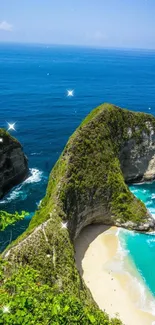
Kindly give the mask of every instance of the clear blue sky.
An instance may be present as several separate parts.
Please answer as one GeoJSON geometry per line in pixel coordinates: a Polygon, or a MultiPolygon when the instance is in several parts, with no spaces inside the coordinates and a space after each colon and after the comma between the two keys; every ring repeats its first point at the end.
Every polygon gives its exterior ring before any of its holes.
{"type": "Polygon", "coordinates": [[[29,42],[59,44],[89,45],[105,47],[118,47],[141,48],[151,48],[155,49],[155,0],[53,0],[0,0],[0,41],[23,42],[29,42]]]}

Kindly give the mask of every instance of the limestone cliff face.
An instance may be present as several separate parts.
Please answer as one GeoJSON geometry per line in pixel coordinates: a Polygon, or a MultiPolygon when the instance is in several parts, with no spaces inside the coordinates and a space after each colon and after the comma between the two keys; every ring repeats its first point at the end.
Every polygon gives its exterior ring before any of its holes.
{"type": "Polygon", "coordinates": [[[13,186],[17,185],[23,181],[28,175],[28,163],[27,159],[22,150],[22,147],[18,141],[12,137],[7,132],[2,129],[0,129],[0,138],[2,139],[0,143],[0,198],[2,198],[13,186]]]}
{"type": "MultiPolygon", "coordinates": [[[[155,177],[155,134],[154,127],[151,122],[145,122],[149,132],[142,131],[141,136],[141,141],[137,143],[136,139],[132,135],[132,131],[131,127],[128,131],[129,136],[129,140],[125,142],[120,152],[120,158],[121,168],[126,182],[128,182],[149,181],[153,180],[155,177]]],[[[137,129],[138,132],[138,126],[137,129]]]]}
{"type": "Polygon", "coordinates": [[[22,264],[29,263],[34,267],[41,270],[45,277],[52,274],[55,279],[61,278],[63,287],[70,285],[70,290],[74,290],[78,279],[74,263],[72,243],[84,226],[94,223],[102,223],[108,225],[116,225],[132,229],[143,231],[150,231],[155,229],[155,221],[148,212],[144,204],[131,193],[126,183],[130,181],[154,179],[155,173],[154,169],[155,141],[154,135],[155,129],[155,118],[148,114],[131,112],[109,104],[104,104],[91,112],[69,140],[61,156],[52,171],[50,177],[46,195],[32,220],[28,229],[9,249],[4,252],[3,256],[11,261],[12,260],[22,264]],[[67,230],[62,226],[62,222],[67,224],[67,230]],[[65,280],[69,278],[74,280],[74,287],[72,280],[65,280]]]}

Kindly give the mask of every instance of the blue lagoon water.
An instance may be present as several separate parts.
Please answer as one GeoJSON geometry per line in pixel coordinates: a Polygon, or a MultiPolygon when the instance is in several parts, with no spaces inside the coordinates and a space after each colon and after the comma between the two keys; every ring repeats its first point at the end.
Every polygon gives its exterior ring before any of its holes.
{"type": "MultiPolygon", "coordinates": [[[[150,112],[155,115],[155,51],[140,51],[97,49],[74,47],[65,47],[37,45],[0,44],[0,127],[7,128],[7,122],[16,122],[16,132],[10,132],[20,141],[29,160],[30,174],[28,179],[22,184],[13,189],[7,196],[0,201],[0,208],[11,212],[15,211],[28,210],[31,215],[13,226],[8,227],[0,236],[0,250],[2,251],[6,246],[10,242],[26,229],[34,212],[45,193],[50,171],[59,157],[69,137],[87,114],[101,103],[108,102],[136,111],[150,112]],[[74,89],[74,97],[66,97],[67,89],[74,89]]],[[[121,231],[120,235],[128,252],[151,291],[155,296],[155,236],[135,234],[121,231]]],[[[155,216],[155,183],[132,186],[130,187],[132,192],[143,201],[155,216]]]]}
{"type": "MultiPolygon", "coordinates": [[[[153,301],[146,302],[146,291],[144,287],[146,286],[149,290],[153,297],[155,298],[155,232],[148,234],[142,234],[121,229],[119,233],[119,237],[121,245],[123,249],[126,253],[126,257],[131,258],[132,263],[138,271],[141,277],[141,295],[142,303],[140,307],[143,309],[151,311],[155,316],[155,300],[153,301]]],[[[155,182],[147,183],[134,185],[130,186],[130,189],[134,195],[144,202],[146,206],[151,213],[155,219],[155,182]]]]}

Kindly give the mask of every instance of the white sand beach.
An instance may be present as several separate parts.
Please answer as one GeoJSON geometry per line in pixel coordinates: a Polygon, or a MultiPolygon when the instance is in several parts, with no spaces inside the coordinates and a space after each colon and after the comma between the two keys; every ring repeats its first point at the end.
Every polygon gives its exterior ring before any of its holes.
{"type": "MultiPolygon", "coordinates": [[[[76,256],[75,255],[77,266],[87,286],[90,290],[94,299],[97,303],[101,310],[105,310],[111,317],[115,317],[117,314],[125,325],[154,325],[155,317],[150,313],[140,310],[137,305],[137,302],[139,298],[138,293],[136,288],[130,286],[131,278],[127,272],[117,270],[117,263],[116,256],[119,243],[117,235],[116,237],[117,227],[111,227],[111,228],[101,225],[91,225],[84,229],[76,240],[75,244],[76,256]],[[110,267],[115,264],[115,268],[110,267]]],[[[118,268],[119,270],[119,263],[118,268]]]]}

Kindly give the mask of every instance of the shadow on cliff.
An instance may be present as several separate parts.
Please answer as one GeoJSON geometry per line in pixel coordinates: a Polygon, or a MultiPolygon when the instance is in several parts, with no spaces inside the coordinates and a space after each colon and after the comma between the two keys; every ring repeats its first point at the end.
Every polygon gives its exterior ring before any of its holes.
{"type": "Polygon", "coordinates": [[[92,224],[83,228],[79,235],[76,239],[74,243],[75,253],[75,257],[77,268],[79,270],[81,277],[83,274],[82,261],[88,248],[93,241],[101,234],[105,231],[109,229],[112,226],[108,226],[101,224],[92,224]]]}

